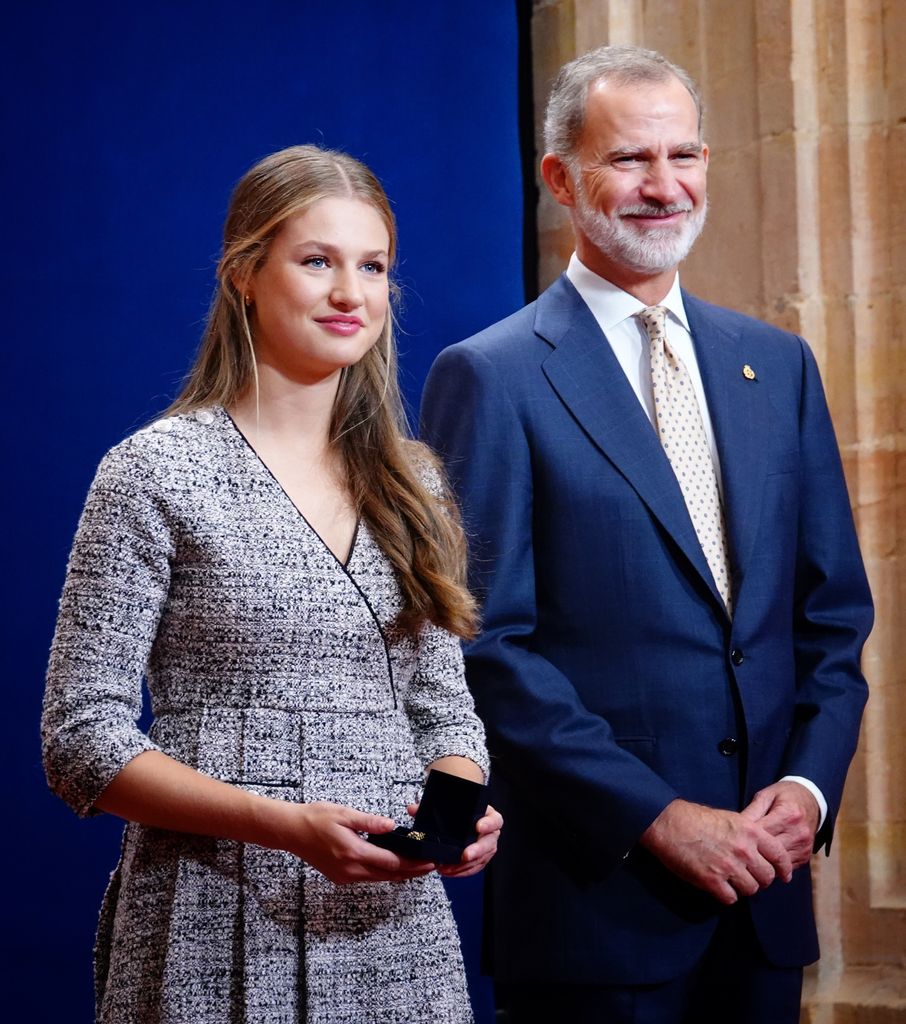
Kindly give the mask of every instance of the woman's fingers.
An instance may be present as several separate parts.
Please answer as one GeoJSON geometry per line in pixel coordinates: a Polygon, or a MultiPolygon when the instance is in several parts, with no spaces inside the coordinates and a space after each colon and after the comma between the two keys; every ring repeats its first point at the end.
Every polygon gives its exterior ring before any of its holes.
{"type": "Polygon", "coordinates": [[[488,805],[485,814],[477,823],[476,830],[479,835],[492,832],[499,832],[502,828],[504,823],[502,815],[490,805],[488,805]]]}
{"type": "Polygon", "coordinates": [[[432,862],[405,860],[394,853],[367,842],[360,833],[387,833],[396,826],[392,820],[383,816],[366,813],[349,807],[323,802],[299,806],[298,842],[293,851],[336,884],[366,881],[400,881],[426,874],[436,867],[432,862]]]}
{"type": "Polygon", "coordinates": [[[477,839],[465,849],[459,864],[442,866],[437,870],[446,877],[464,877],[478,873],[487,865],[496,852],[500,832],[503,826],[503,816],[489,804],[486,811],[476,826],[477,839]]]}

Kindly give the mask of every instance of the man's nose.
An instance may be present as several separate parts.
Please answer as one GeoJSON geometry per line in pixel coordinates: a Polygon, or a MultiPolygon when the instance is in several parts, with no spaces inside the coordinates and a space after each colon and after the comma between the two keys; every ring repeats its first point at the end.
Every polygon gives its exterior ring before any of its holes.
{"type": "Polygon", "coordinates": [[[665,205],[678,201],[683,196],[683,191],[677,177],[676,170],[667,159],[658,159],[649,164],[648,172],[640,189],[642,196],[647,199],[651,199],[665,205]]]}

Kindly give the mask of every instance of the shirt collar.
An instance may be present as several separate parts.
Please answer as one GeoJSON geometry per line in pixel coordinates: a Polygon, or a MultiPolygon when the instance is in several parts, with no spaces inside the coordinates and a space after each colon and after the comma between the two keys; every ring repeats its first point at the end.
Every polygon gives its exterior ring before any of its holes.
{"type": "MultiPolygon", "coordinates": [[[[646,308],[644,303],[587,268],[579,259],[574,252],[565,274],[588,306],[604,333],[646,308]]],[[[672,316],[689,331],[689,326],[682,298],[679,275],[678,271],[669,292],[659,304],[667,309],[672,316]]]]}

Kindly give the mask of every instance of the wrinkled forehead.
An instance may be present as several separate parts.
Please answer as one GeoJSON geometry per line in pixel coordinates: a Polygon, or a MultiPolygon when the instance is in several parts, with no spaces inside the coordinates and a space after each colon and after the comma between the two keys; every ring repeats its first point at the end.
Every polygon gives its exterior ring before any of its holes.
{"type": "Polygon", "coordinates": [[[586,116],[580,140],[580,150],[589,147],[596,149],[633,145],[663,144],[678,145],[700,141],[698,110],[692,95],[679,79],[672,77],[664,81],[647,81],[623,83],[601,78],[589,86],[586,104],[586,116]]]}

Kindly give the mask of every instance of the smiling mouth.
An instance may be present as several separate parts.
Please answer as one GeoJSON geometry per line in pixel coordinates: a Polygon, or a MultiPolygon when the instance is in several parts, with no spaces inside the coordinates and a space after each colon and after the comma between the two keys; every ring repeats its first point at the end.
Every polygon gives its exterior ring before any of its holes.
{"type": "Polygon", "coordinates": [[[670,220],[681,214],[687,214],[692,212],[692,206],[674,204],[667,206],[654,207],[644,206],[629,207],[618,212],[621,217],[632,219],[655,220],[670,220]]]}
{"type": "Polygon", "coordinates": [[[325,331],[333,335],[346,337],[355,335],[364,328],[364,323],[359,317],[337,314],[325,317],[315,318],[315,322],[319,324],[325,331]]]}
{"type": "Polygon", "coordinates": [[[315,318],[316,322],[327,325],[342,325],[362,327],[365,325],[360,317],[338,314],[328,316],[319,318],[315,318]]]}

